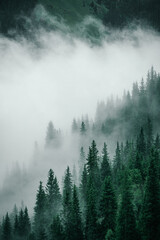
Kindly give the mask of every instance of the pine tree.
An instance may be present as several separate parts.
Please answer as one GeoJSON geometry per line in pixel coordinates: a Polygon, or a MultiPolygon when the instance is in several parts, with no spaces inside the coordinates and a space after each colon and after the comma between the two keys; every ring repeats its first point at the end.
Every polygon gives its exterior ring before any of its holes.
{"type": "Polygon", "coordinates": [[[150,118],[147,119],[146,134],[147,141],[146,145],[147,149],[147,153],[149,154],[152,146],[153,140],[153,128],[152,123],[150,118]]]}
{"type": "Polygon", "coordinates": [[[96,194],[94,188],[91,177],[90,177],[88,185],[87,203],[86,212],[86,219],[85,236],[86,240],[90,240],[97,239],[98,233],[97,218],[96,201],[95,203],[96,198],[96,194]]]}
{"type": "Polygon", "coordinates": [[[114,180],[117,186],[119,186],[121,184],[122,174],[121,169],[122,171],[122,162],[121,153],[120,149],[119,142],[117,142],[116,153],[114,158],[113,169],[114,176],[114,180]]]}
{"type": "Polygon", "coordinates": [[[94,187],[94,189],[96,192],[96,196],[98,196],[100,189],[100,172],[99,168],[98,164],[99,166],[99,161],[98,152],[95,141],[93,139],[91,147],[89,147],[89,151],[87,159],[87,171],[90,179],[91,178],[92,178],[92,182],[94,187]]]}
{"type": "Polygon", "coordinates": [[[130,187],[130,183],[128,178],[128,174],[126,171],[125,174],[123,181],[122,196],[122,198],[118,216],[116,234],[116,240],[135,240],[137,236],[136,226],[135,219],[132,202],[132,197],[130,187]]]}
{"type": "Polygon", "coordinates": [[[4,220],[2,231],[2,240],[11,240],[12,236],[12,230],[10,220],[8,213],[7,213],[4,220]]]}
{"type": "Polygon", "coordinates": [[[105,178],[105,177],[110,176],[111,176],[111,169],[109,163],[109,159],[107,150],[107,146],[106,143],[104,143],[103,152],[102,151],[103,155],[103,159],[101,165],[101,176],[102,184],[103,182],[105,178]]]}
{"type": "Polygon", "coordinates": [[[59,216],[57,216],[53,218],[53,221],[51,227],[51,239],[49,240],[65,240],[65,237],[62,222],[61,224],[61,220],[59,216]]]}
{"type": "Polygon", "coordinates": [[[15,217],[13,231],[15,239],[19,234],[19,225],[18,216],[17,213],[15,217]]]}
{"type": "Polygon", "coordinates": [[[54,173],[52,169],[50,169],[48,174],[48,178],[46,188],[46,194],[47,212],[48,224],[50,225],[54,215],[55,217],[59,212],[61,204],[61,196],[59,186],[57,180],[57,179],[54,175],[54,173]]]}
{"type": "Polygon", "coordinates": [[[43,228],[39,229],[37,240],[48,240],[46,232],[44,228],[42,227],[43,228]]]}
{"type": "Polygon", "coordinates": [[[102,240],[104,239],[106,235],[108,230],[112,230],[113,234],[115,232],[116,214],[117,207],[115,194],[113,188],[112,181],[110,176],[109,176],[105,178],[102,190],[100,201],[99,213],[101,221],[101,238],[102,240]]]}
{"type": "Polygon", "coordinates": [[[72,173],[73,181],[75,185],[78,185],[77,173],[75,164],[74,163],[72,173]]]}
{"type": "Polygon", "coordinates": [[[23,219],[24,223],[24,230],[23,228],[24,235],[26,238],[27,239],[30,234],[31,230],[31,226],[30,219],[28,213],[28,211],[27,206],[26,208],[25,206],[23,219]]]}
{"type": "Polygon", "coordinates": [[[78,162],[79,168],[79,181],[81,181],[82,174],[85,162],[85,154],[84,149],[85,148],[81,147],[80,152],[80,157],[78,162]]]}
{"type": "Polygon", "coordinates": [[[84,221],[85,218],[86,211],[87,197],[87,192],[88,180],[88,176],[87,172],[86,165],[84,165],[84,169],[82,175],[82,179],[80,185],[80,204],[82,212],[82,217],[84,221]]]}
{"type": "Polygon", "coordinates": [[[75,184],[73,188],[72,205],[71,219],[72,221],[72,235],[70,236],[70,240],[83,240],[82,224],[81,219],[80,209],[78,196],[77,193],[77,192],[75,184]]]}
{"type": "Polygon", "coordinates": [[[82,120],[80,131],[80,132],[83,137],[86,133],[86,127],[84,122],[82,120]]]}
{"type": "Polygon", "coordinates": [[[147,180],[145,188],[145,194],[142,212],[142,229],[143,239],[146,240],[158,240],[160,235],[160,188],[158,179],[157,162],[160,161],[156,158],[158,158],[157,150],[156,152],[153,148],[151,151],[150,159],[150,163],[148,171],[147,180]]]}
{"type": "Polygon", "coordinates": [[[72,233],[72,222],[71,217],[72,201],[72,178],[69,167],[67,167],[67,168],[64,180],[63,195],[63,210],[64,224],[65,236],[66,240],[70,240],[70,236],[72,233]]]}
{"type": "Polygon", "coordinates": [[[19,213],[18,220],[18,224],[19,222],[18,227],[19,225],[18,229],[18,233],[20,237],[23,237],[24,235],[24,213],[22,209],[21,209],[19,213]]]}
{"type": "Polygon", "coordinates": [[[34,218],[34,229],[37,236],[39,236],[40,232],[45,225],[46,221],[45,215],[46,205],[46,197],[45,192],[43,187],[42,182],[40,182],[36,197],[36,203],[34,209],[35,213],[34,218]]]}

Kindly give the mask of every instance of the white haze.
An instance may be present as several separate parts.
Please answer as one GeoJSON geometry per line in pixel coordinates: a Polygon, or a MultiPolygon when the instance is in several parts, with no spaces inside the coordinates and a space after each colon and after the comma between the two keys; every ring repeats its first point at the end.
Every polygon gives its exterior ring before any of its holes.
{"type": "MultiPolygon", "coordinates": [[[[105,100],[112,95],[122,95],[124,89],[131,90],[134,81],[140,81],[142,77],[146,77],[148,69],[153,65],[158,72],[160,69],[160,39],[159,35],[152,31],[138,28],[132,32],[125,30],[122,32],[111,32],[111,36],[106,35],[100,46],[92,44],[87,41],[69,34],[62,34],[58,31],[50,32],[49,33],[43,30],[36,34],[41,47],[37,47],[29,41],[25,39],[16,40],[8,39],[3,36],[0,37],[0,121],[0,155],[1,167],[0,169],[1,181],[6,173],[6,169],[12,169],[13,163],[18,162],[27,166],[31,162],[34,148],[34,142],[38,140],[41,150],[44,145],[47,123],[52,120],[56,128],[62,128],[64,136],[70,130],[72,119],[86,113],[92,118],[94,118],[97,102],[101,100],[105,100]]],[[[71,155],[66,152],[71,152],[69,143],[64,152],[64,158],[71,155]]],[[[48,174],[40,172],[39,180],[48,174]]],[[[62,161],[58,166],[63,165],[62,161]]]]}

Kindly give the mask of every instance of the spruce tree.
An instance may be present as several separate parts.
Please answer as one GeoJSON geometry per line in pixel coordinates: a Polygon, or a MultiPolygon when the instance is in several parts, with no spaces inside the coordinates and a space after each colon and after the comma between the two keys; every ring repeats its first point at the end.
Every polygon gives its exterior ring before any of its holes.
{"type": "Polygon", "coordinates": [[[79,200],[78,198],[76,186],[74,185],[73,189],[72,204],[71,216],[72,224],[72,235],[70,236],[70,240],[83,240],[82,224],[81,219],[81,215],[80,211],[79,200]]]}
{"type": "Polygon", "coordinates": [[[24,220],[24,227],[23,232],[24,230],[24,235],[26,238],[27,239],[30,234],[31,230],[31,226],[30,219],[28,214],[28,210],[26,206],[24,210],[23,222],[24,220]]]}
{"type": "Polygon", "coordinates": [[[120,149],[119,142],[117,142],[116,153],[114,159],[113,165],[114,181],[117,186],[120,186],[122,177],[122,162],[121,153],[120,149]]]}
{"type": "Polygon", "coordinates": [[[86,131],[86,127],[84,121],[82,121],[80,131],[81,135],[84,136],[85,135],[87,130],[86,131]]]}
{"type": "Polygon", "coordinates": [[[40,182],[36,197],[36,203],[34,209],[35,214],[34,217],[34,229],[37,237],[40,233],[42,229],[44,229],[46,221],[46,217],[45,213],[46,209],[46,195],[43,187],[42,182],[40,182]]]}
{"type": "Polygon", "coordinates": [[[57,216],[53,218],[53,222],[52,223],[50,232],[51,234],[51,239],[49,240],[65,240],[65,238],[63,226],[61,220],[59,216],[57,216]]]}
{"type": "Polygon", "coordinates": [[[2,231],[2,240],[11,240],[12,236],[12,230],[10,220],[8,213],[7,213],[4,219],[4,221],[2,231]]]}
{"type": "Polygon", "coordinates": [[[108,154],[107,147],[106,143],[104,143],[103,152],[102,151],[103,157],[101,165],[101,179],[103,184],[104,179],[109,176],[111,176],[111,169],[109,163],[109,159],[108,154]]]}
{"type": "Polygon", "coordinates": [[[109,176],[107,176],[104,181],[103,185],[102,192],[100,200],[99,215],[99,216],[101,220],[100,235],[102,240],[106,238],[105,237],[107,233],[107,231],[112,230],[113,233],[115,233],[116,216],[116,212],[117,208],[116,199],[112,183],[111,177],[109,176]]]}
{"type": "Polygon", "coordinates": [[[61,196],[59,186],[57,180],[57,179],[54,175],[54,173],[52,169],[50,169],[48,174],[48,178],[46,188],[46,207],[47,212],[48,224],[51,224],[51,222],[53,218],[54,215],[55,217],[58,213],[60,209],[61,201],[61,196]]]}
{"type": "Polygon", "coordinates": [[[142,213],[142,220],[141,218],[142,224],[142,231],[143,239],[146,240],[158,240],[160,236],[160,190],[158,174],[157,162],[159,161],[157,151],[153,149],[151,151],[150,159],[150,163],[148,171],[147,180],[145,188],[145,193],[143,206],[142,213]]]}
{"type": "Polygon", "coordinates": [[[122,192],[122,199],[120,205],[118,216],[116,234],[116,240],[135,240],[137,237],[136,225],[134,213],[133,209],[132,198],[130,187],[130,183],[128,178],[128,174],[129,173],[125,172],[123,181],[122,192]]]}
{"type": "Polygon", "coordinates": [[[91,180],[92,178],[92,182],[96,196],[96,202],[98,197],[99,196],[101,183],[100,175],[99,162],[98,152],[95,141],[93,139],[91,146],[90,148],[89,146],[89,151],[87,159],[87,165],[86,163],[88,175],[91,180]]]}
{"type": "Polygon", "coordinates": [[[91,177],[90,177],[88,185],[87,198],[86,215],[86,219],[85,236],[86,240],[90,240],[97,239],[98,235],[97,215],[96,204],[96,196],[95,189],[93,185],[91,177]]]}
{"type": "Polygon", "coordinates": [[[71,217],[72,201],[72,178],[69,167],[67,167],[67,168],[64,180],[63,195],[63,212],[64,224],[65,236],[66,240],[70,240],[70,236],[72,233],[72,222],[71,217]]]}
{"type": "Polygon", "coordinates": [[[81,147],[80,152],[80,157],[78,162],[79,168],[79,181],[81,181],[82,174],[85,162],[85,154],[84,149],[85,148],[81,147]]]}

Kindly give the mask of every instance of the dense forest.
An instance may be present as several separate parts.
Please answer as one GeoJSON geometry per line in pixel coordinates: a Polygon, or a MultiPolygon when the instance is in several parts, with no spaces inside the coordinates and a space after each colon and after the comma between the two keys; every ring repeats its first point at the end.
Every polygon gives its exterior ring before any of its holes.
{"type": "Polygon", "coordinates": [[[46,1],[42,0],[29,0],[31,1],[23,0],[7,0],[5,1],[0,1],[0,31],[5,34],[9,33],[9,30],[16,30],[20,32],[25,32],[26,29],[29,28],[27,18],[32,20],[32,24],[41,24],[44,22],[39,20],[40,18],[32,14],[35,6],[40,4],[45,7],[48,12],[53,15],[64,19],[68,23],[72,25],[81,21],[87,16],[91,15],[101,20],[105,25],[118,28],[128,25],[133,21],[141,22],[147,24],[148,24],[158,30],[160,30],[160,2],[157,0],[134,0],[136,1],[128,0],[113,0],[115,1],[107,0],[75,0],[77,1],[69,0],[66,1],[62,0],[50,0],[46,1]]]}
{"type": "MultiPolygon", "coordinates": [[[[159,125],[160,115],[159,110],[160,98],[159,94],[160,86],[160,76],[156,73],[152,67],[147,76],[147,81],[142,80],[140,85],[134,82],[132,92],[126,92],[121,100],[117,100],[109,99],[107,103],[99,103],[97,109],[97,114],[95,122],[90,123],[86,118],[84,121],[73,120],[72,129],[72,134],[80,136],[81,141],[80,156],[77,160],[77,164],[71,173],[70,165],[67,167],[63,179],[63,187],[61,188],[53,169],[49,170],[46,186],[40,181],[36,196],[33,216],[29,217],[27,207],[23,206],[19,209],[15,206],[13,212],[7,213],[2,220],[0,230],[0,235],[2,240],[33,240],[84,240],[136,240],[159,240],[160,236],[160,146],[159,125]],[[116,148],[112,157],[111,157],[106,143],[109,135],[116,131],[114,137],[116,148]],[[107,139],[98,150],[97,142],[101,135],[107,139]],[[92,137],[92,139],[85,155],[86,144],[92,137]]],[[[55,129],[52,122],[50,122],[47,129],[46,142],[45,148],[57,148],[62,144],[63,138],[60,130],[55,129]]]]}

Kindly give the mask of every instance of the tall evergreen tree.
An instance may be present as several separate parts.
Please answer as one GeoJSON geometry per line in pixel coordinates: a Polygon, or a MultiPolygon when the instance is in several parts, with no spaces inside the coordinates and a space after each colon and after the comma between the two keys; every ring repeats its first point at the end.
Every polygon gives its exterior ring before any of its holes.
{"type": "Polygon", "coordinates": [[[105,180],[104,180],[101,197],[100,202],[99,213],[101,221],[100,236],[101,236],[100,239],[105,239],[105,237],[108,231],[111,230],[112,230],[113,234],[115,232],[116,216],[117,207],[115,194],[114,191],[111,178],[110,176],[106,176],[105,180]]]}
{"type": "Polygon", "coordinates": [[[46,195],[43,187],[42,182],[40,182],[36,197],[36,203],[34,209],[35,214],[34,217],[34,229],[37,236],[39,236],[39,235],[41,231],[41,230],[45,228],[46,218],[45,214],[46,206],[46,195]]]}
{"type": "Polygon", "coordinates": [[[57,179],[54,175],[54,173],[52,169],[50,169],[48,174],[48,178],[46,188],[46,202],[48,223],[50,225],[53,218],[53,216],[55,216],[59,213],[61,202],[61,196],[59,186],[57,180],[57,179]]]}
{"type": "Polygon", "coordinates": [[[73,189],[72,204],[72,210],[71,214],[72,224],[72,235],[70,236],[70,240],[83,240],[82,224],[81,219],[81,215],[80,211],[79,200],[78,198],[76,186],[74,185],[73,189]]]}
{"type": "Polygon", "coordinates": [[[103,157],[101,165],[101,179],[103,184],[104,179],[109,176],[111,176],[111,169],[109,163],[109,159],[108,154],[107,147],[106,143],[104,143],[103,152],[102,151],[103,157]]]}
{"type": "Polygon", "coordinates": [[[82,146],[80,150],[80,155],[78,163],[79,167],[79,181],[81,181],[82,174],[85,162],[85,154],[84,149],[82,146]]]}
{"type": "Polygon", "coordinates": [[[63,226],[60,218],[58,214],[57,216],[53,218],[53,221],[51,225],[51,231],[50,229],[51,236],[50,240],[64,240],[65,238],[63,226]]]}
{"type": "Polygon", "coordinates": [[[86,240],[90,240],[97,239],[98,235],[97,217],[96,202],[95,202],[96,200],[95,189],[92,182],[92,178],[90,177],[88,185],[87,203],[86,212],[86,219],[85,236],[86,240]]]}
{"type": "Polygon", "coordinates": [[[147,180],[145,188],[145,194],[142,212],[142,227],[143,239],[146,240],[150,240],[155,239],[153,240],[158,240],[160,236],[160,189],[158,177],[158,171],[157,165],[158,161],[159,161],[157,152],[153,148],[151,151],[150,159],[150,163],[148,171],[147,180]]]}
{"type": "Polygon", "coordinates": [[[25,206],[23,219],[24,223],[24,230],[23,228],[25,238],[28,239],[29,236],[31,231],[31,226],[30,219],[28,214],[28,210],[27,207],[26,208],[25,206]]]}
{"type": "Polygon", "coordinates": [[[4,219],[3,227],[2,232],[2,240],[11,240],[12,238],[12,230],[10,220],[8,213],[7,213],[4,219]]]}
{"type": "Polygon", "coordinates": [[[67,168],[64,180],[63,195],[63,210],[64,224],[65,238],[66,240],[70,240],[70,236],[72,235],[72,222],[71,218],[72,204],[72,178],[69,167],[67,167],[67,168]]]}
{"type": "Polygon", "coordinates": [[[128,174],[126,171],[123,179],[122,198],[119,210],[118,218],[117,222],[116,239],[117,240],[133,240],[137,239],[137,235],[135,218],[133,209],[132,198],[130,187],[130,183],[128,178],[128,174]]]}
{"type": "Polygon", "coordinates": [[[87,130],[86,131],[86,127],[84,121],[82,121],[80,131],[81,135],[84,136],[85,135],[87,130]]]}

